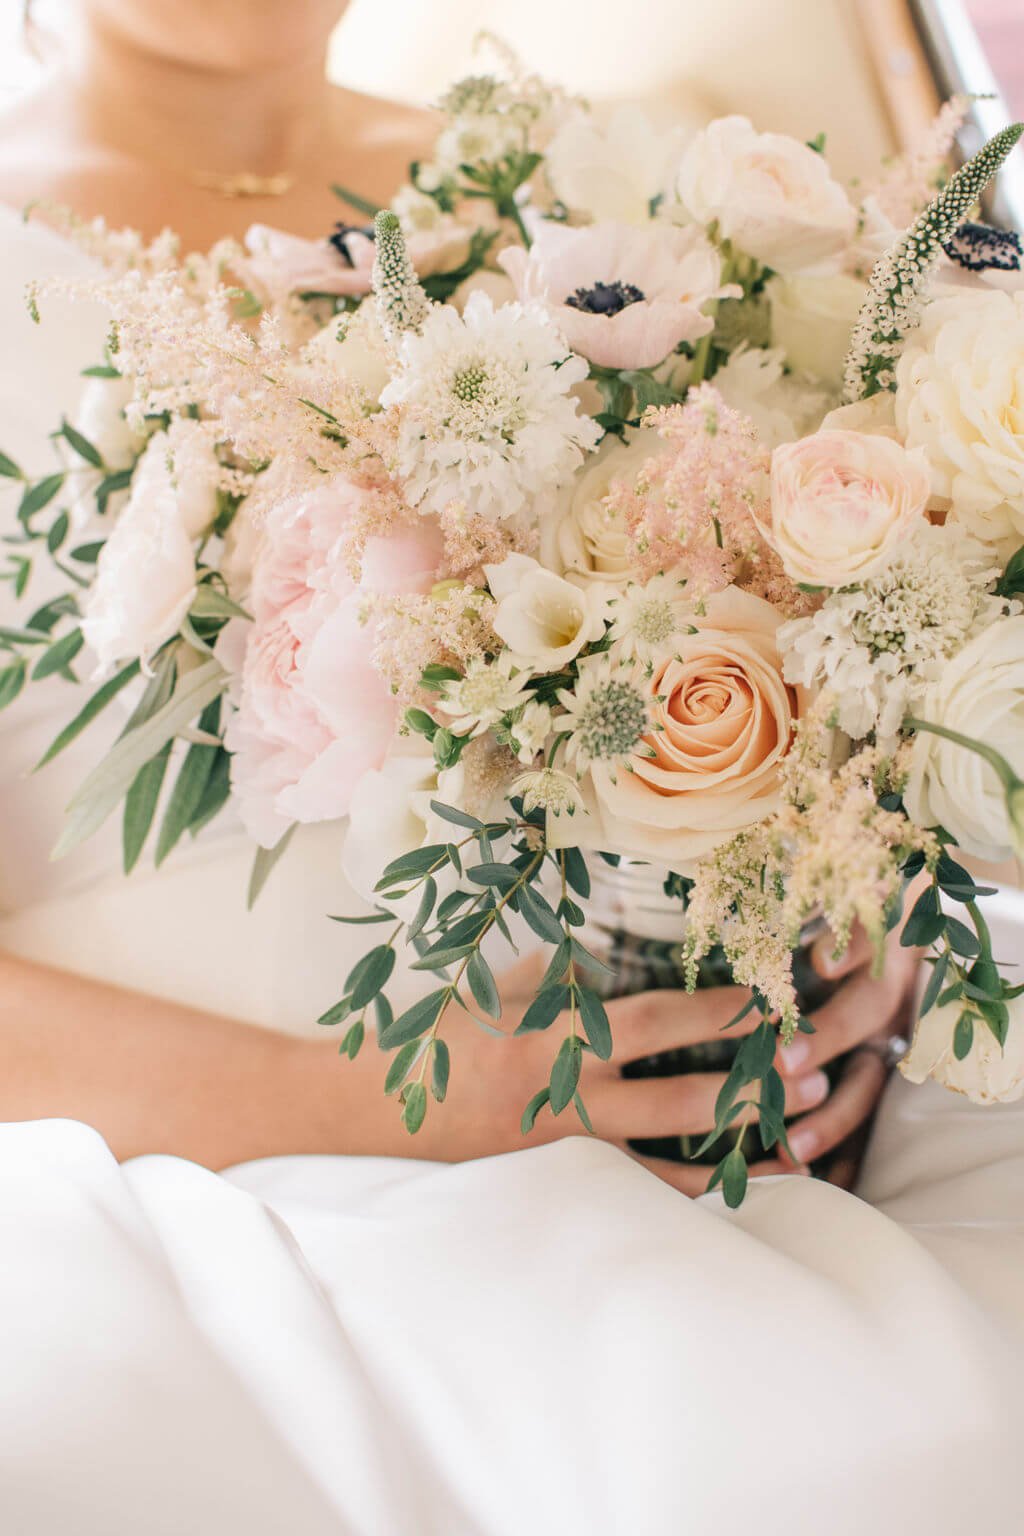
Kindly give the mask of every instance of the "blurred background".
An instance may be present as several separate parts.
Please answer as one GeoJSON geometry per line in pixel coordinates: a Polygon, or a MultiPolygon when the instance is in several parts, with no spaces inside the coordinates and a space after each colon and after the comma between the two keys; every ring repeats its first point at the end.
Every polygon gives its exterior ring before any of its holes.
{"type": "MultiPolygon", "coordinates": [[[[635,0],[628,6],[601,0],[518,0],[513,8],[505,0],[354,0],[336,35],[330,72],[340,83],[422,104],[433,100],[446,83],[469,68],[472,40],[479,28],[490,28],[509,42],[529,65],[599,102],[636,98],[702,119],[729,110],[742,110],[762,128],[789,131],[804,139],[826,131],[830,158],[842,175],[853,176],[905,142],[952,89],[1000,90],[1013,116],[1024,116],[1024,0],[715,0],[635,0]]],[[[23,45],[22,0],[0,0],[0,102],[30,87],[43,64],[23,45]]],[[[36,0],[34,7],[43,51],[57,46],[67,22],[67,0],[36,0]]],[[[975,135],[1001,125],[1006,113],[985,107],[975,135]]]]}

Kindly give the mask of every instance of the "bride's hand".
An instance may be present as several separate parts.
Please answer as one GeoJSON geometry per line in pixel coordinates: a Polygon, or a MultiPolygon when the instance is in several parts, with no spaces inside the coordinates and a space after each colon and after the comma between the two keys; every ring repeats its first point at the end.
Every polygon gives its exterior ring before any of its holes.
{"type": "MultiPolygon", "coordinates": [[[[750,994],[734,986],[694,992],[654,991],[612,1001],[607,1007],[616,1046],[611,1062],[585,1052],[579,1088],[597,1136],[630,1152],[629,1141],[665,1136],[706,1134],[714,1124],[714,1106],[726,1074],[717,1071],[660,1078],[623,1078],[622,1064],[666,1050],[721,1038],[722,1029],[739,1013],[750,994]]],[[[450,1013],[442,1027],[454,1057],[448,1100],[430,1113],[414,1153],[448,1159],[475,1157],[585,1133],[571,1105],[556,1118],[545,1107],[525,1142],[517,1130],[523,1108],[539,1086],[546,1082],[559,1037],[557,1021],[550,1031],[516,1036],[512,1033],[533,996],[538,962],[528,959],[502,978],[503,1015],[501,1040],[479,1029],[465,1014],[450,1013]]],[[[877,1053],[857,1051],[832,1094],[822,1064],[885,1030],[896,1032],[914,964],[913,957],[894,946],[882,981],[869,977],[867,948],[858,937],[838,964],[832,964],[826,942],[813,957],[822,974],[843,980],[836,994],[814,1017],[816,1034],[798,1037],[797,1047],[806,1041],[811,1048],[801,1064],[791,1056],[785,1061],[786,1117],[805,1116],[791,1134],[805,1133],[808,1148],[793,1146],[801,1162],[826,1155],[868,1121],[884,1084],[885,1071],[877,1053]]],[[[694,1196],[704,1191],[711,1169],[631,1154],[683,1192],[694,1196]]],[[[792,1171],[783,1158],[752,1165],[752,1176],[792,1171]]],[[[753,1010],[729,1032],[739,1038],[756,1027],[760,1017],[753,1010]]]]}

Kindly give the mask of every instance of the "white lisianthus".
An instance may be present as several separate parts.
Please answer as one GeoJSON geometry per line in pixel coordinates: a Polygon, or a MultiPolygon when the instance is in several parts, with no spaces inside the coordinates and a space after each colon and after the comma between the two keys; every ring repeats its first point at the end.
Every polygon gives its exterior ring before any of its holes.
{"type": "Polygon", "coordinates": [[[587,363],[567,351],[564,341],[542,311],[513,303],[494,309],[485,293],[472,293],[461,316],[450,306],[432,306],[419,334],[408,332],[401,339],[399,369],[381,395],[383,407],[400,406],[397,467],[410,500],[421,512],[441,514],[453,502],[469,503],[479,515],[494,521],[520,519],[537,497],[568,480],[601,435],[595,422],[579,413],[569,391],[587,376],[587,363]]]}
{"type": "Polygon", "coordinates": [[[560,128],[546,149],[545,171],[554,195],[574,213],[587,215],[591,219],[643,223],[649,219],[651,202],[667,190],[680,147],[680,129],[665,133],[639,107],[627,106],[617,109],[603,126],[588,114],[573,117],[560,128]]]}
{"type": "MultiPolygon", "coordinates": [[[[982,742],[999,753],[1020,778],[1024,778],[1024,616],[1016,615],[997,620],[981,631],[944,668],[914,707],[914,717],[982,742]]],[[[1005,790],[992,766],[976,752],[930,732],[920,731],[915,737],[905,798],[908,814],[919,826],[942,826],[967,853],[995,862],[1024,847],[1024,816],[1012,816],[1005,790]]]]}
{"type": "Polygon", "coordinates": [[[714,387],[728,407],[751,420],[761,442],[769,449],[805,436],[820,426],[829,398],[820,388],[784,372],[784,356],[781,348],[764,349],[752,348],[742,344],[714,374],[714,387]]]}
{"type": "Polygon", "coordinates": [[[491,621],[492,627],[520,663],[536,672],[555,672],[574,659],[586,645],[602,637],[607,606],[603,592],[594,585],[579,586],[549,571],[532,558],[512,553],[501,564],[484,566],[490,591],[497,602],[491,621]]]}
{"type": "Polygon", "coordinates": [[[361,390],[369,402],[376,404],[391,375],[391,354],[378,321],[376,305],[364,304],[351,318],[331,321],[317,333],[307,345],[305,355],[314,367],[328,369],[331,373],[361,390]]]}
{"type": "Polygon", "coordinates": [[[844,366],[852,332],[867,294],[866,283],[842,272],[828,275],[807,274],[773,278],[767,289],[770,304],[772,345],[781,348],[790,367],[815,379],[836,392],[842,387],[844,366]]]}
{"type": "Polygon", "coordinates": [[[627,445],[611,433],[561,494],[558,508],[540,522],[540,556],[543,564],[558,574],[571,575],[576,583],[616,583],[629,574],[635,563],[630,551],[628,533],[622,517],[609,508],[605,501],[615,481],[633,483],[644,462],[668,450],[664,441],[655,430],[636,431],[627,445]]]}
{"type": "Polygon", "coordinates": [[[216,514],[220,468],[212,442],[198,422],[177,419],[169,431],[154,434],[136,468],[127,505],[100,553],[95,580],[86,597],[82,629],[86,641],[96,655],[101,673],[120,661],[138,657],[145,665],[152,654],[178,630],[191,605],[197,587],[193,541],[210,526],[216,514]]]}
{"type": "Polygon", "coordinates": [[[900,1071],[911,1083],[920,1084],[931,1078],[946,1088],[961,1093],[975,1104],[1012,1103],[1024,1097],[1024,996],[1006,1002],[1010,1017],[1006,1041],[1002,1048],[986,1022],[975,1019],[971,1048],[963,1059],[958,1061],[953,1048],[954,1032],[963,1007],[962,1001],[932,1007],[916,1024],[911,1050],[900,1064],[900,1071]]]}
{"type": "Polygon", "coordinates": [[[896,425],[907,446],[923,448],[931,467],[933,491],[951,506],[951,518],[1009,554],[1024,540],[1024,293],[990,292],[936,300],[925,307],[920,326],[911,334],[897,366],[896,425]]]}
{"type": "Polygon", "coordinates": [[[145,446],[146,438],[135,431],[126,420],[125,409],[133,399],[134,391],[132,380],[124,377],[110,379],[90,377],[83,390],[73,424],[98,451],[108,472],[128,469],[145,446]]]}
{"type": "Polygon", "coordinates": [[[896,548],[923,519],[931,491],[928,466],[923,453],[909,451],[887,437],[833,429],[775,448],[771,462],[770,525],[761,527],[765,538],[777,552],[790,579],[814,587],[842,588],[871,578],[889,562],[896,548]]]}
{"type": "Polygon", "coordinates": [[[714,121],[693,140],[683,157],[677,183],[679,197],[694,219],[705,225],[716,223],[721,236],[768,267],[787,274],[812,267],[839,253],[852,237],[857,217],[843,188],[832,176],[824,157],[800,142],[783,134],[758,133],[747,118],[729,115],[714,121]]]}
{"type": "Polygon", "coordinates": [[[415,912],[421,893],[413,892],[406,899],[383,897],[374,889],[385,867],[399,857],[421,847],[450,840],[451,827],[431,809],[431,800],[458,805],[462,790],[462,770],[459,766],[439,772],[430,752],[391,756],[379,769],[371,769],[362,776],[353,790],[342,856],[344,874],[355,891],[368,902],[390,906],[399,915],[415,912]]]}
{"type": "Polygon", "coordinates": [[[505,714],[512,712],[523,704],[523,690],[530,679],[530,674],[521,668],[510,651],[503,651],[492,662],[480,657],[471,658],[461,679],[446,682],[437,708],[450,718],[450,727],[454,734],[480,736],[497,724],[505,714]]]}

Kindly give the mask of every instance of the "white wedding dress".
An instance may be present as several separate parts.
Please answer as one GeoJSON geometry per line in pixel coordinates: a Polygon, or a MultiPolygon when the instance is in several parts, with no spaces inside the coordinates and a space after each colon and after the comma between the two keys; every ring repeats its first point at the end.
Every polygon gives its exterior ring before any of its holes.
{"type": "MultiPolygon", "coordinates": [[[[775,1536],[958,1536],[1019,1528],[1019,1411],[1024,1375],[1024,1105],[982,1111],[936,1088],[912,1089],[896,1080],[887,1095],[858,1198],[800,1177],[759,1183],[736,1214],[713,1196],[690,1203],[609,1146],[583,1139],[459,1166],[357,1158],[279,1157],[214,1175],[174,1157],[143,1157],[119,1168],[95,1131],[66,1121],[0,1126],[0,1530],[13,1536],[270,1536],[510,1536],[528,1531],[554,1536],[775,1536]]],[[[156,875],[120,876],[116,824],[62,865],[47,863],[62,805],[119,721],[98,725],[42,775],[24,774],[69,713],[68,685],[51,679],[0,717],[0,945],[30,957],[278,1027],[301,1030],[337,995],[346,937],[323,916],[346,905],[334,829],[299,838],[251,916],[243,908],[250,849],[228,821],[156,875]]],[[[49,466],[45,434],[73,404],[78,368],[99,358],[103,317],[44,299],[41,331],[20,316],[18,292],[25,277],[84,268],[61,241],[0,212],[0,448],[37,473],[49,466]]],[[[1022,904],[1011,892],[990,904],[1000,949],[1021,948],[1022,904]]],[[[15,614],[4,587],[2,622],[15,614]]]]}

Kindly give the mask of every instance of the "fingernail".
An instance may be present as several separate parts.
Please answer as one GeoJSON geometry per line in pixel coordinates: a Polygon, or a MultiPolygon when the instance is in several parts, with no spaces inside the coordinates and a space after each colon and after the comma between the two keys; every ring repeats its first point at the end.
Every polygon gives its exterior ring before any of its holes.
{"type": "Polygon", "coordinates": [[[807,1127],[799,1127],[790,1132],[788,1137],[790,1150],[794,1159],[801,1163],[808,1163],[812,1158],[818,1145],[818,1138],[815,1131],[807,1127]]]}
{"type": "Polygon", "coordinates": [[[820,1103],[827,1097],[830,1086],[828,1076],[822,1071],[816,1070],[797,1080],[794,1086],[795,1094],[800,1104],[809,1107],[820,1103]]]}
{"type": "Polygon", "coordinates": [[[781,1048],[780,1057],[783,1068],[787,1073],[796,1073],[807,1061],[811,1052],[810,1042],[805,1039],[796,1038],[788,1045],[781,1048]]]}

